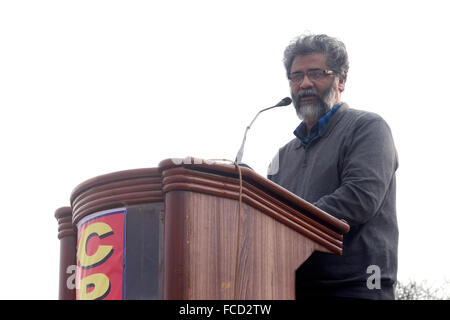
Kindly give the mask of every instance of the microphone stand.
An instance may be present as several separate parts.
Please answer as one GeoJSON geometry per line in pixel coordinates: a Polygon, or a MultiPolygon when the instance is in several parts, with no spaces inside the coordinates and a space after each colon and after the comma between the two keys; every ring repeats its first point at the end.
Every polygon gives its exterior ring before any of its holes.
{"type": "Polygon", "coordinates": [[[261,113],[270,109],[277,107],[285,106],[289,105],[292,101],[291,98],[287,97],[283,99],[280,102],[274,106],[263,109],[258,112],[251,122],[247,127],[245,131],[244,137],[240,148],[236,156],[235,161],[236,162],[240,165],[241,165],[251,168],[241,162],[243,155],[244,147],[246,140],[247,133],[258,116],[261,113]]]}

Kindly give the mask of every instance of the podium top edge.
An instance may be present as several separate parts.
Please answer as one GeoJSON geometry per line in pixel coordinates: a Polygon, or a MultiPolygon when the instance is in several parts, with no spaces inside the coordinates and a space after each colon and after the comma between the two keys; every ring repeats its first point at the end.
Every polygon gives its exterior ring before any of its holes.
{"type": "Polygon", "coordinates": [[[104,184],[116,181],[131,179],[140,178],[160,178],[161,174],[159,168],[139,168],[137,169],[131,169],[114,172],[101,175],[94,177],[83,182],[76,186],[73,190],[70,197],[70,203],[72,204],[75,198],[86,190],[100,184],[104,184]]]}
{"type": "MultiPolygon", "coordinates": [[[[336,218],[293,193],[263,176],[251,169],[243,166],[239,166],[243,178],[250,180],[267,190],[271,190],[277,194],[281,195],[285,199],[307,210],[323,221],[333,226],[342,233],[349,233],[350,228],[347,222],[336,218]]],[[[158,164],[161,171],[171,168],[178,167],[183,167],[204,170],[212,170],[223,173],[234,174],[238,174],[237,163],[233,161],[217,159],[209,160],[188,157],[183,159],[177,158],[165,159],[158,164]]]]}

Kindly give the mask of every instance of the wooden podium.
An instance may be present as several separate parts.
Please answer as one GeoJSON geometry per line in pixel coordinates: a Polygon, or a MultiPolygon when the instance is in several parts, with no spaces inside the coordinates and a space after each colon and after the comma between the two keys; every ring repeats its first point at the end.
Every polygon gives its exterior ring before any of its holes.
{"type": "Polygon", "coordinates": [[[342,254],[343,234],[349,231],[349,226],[281,187],[247,168],[191,158],[163,160],[157,168],[128,170],[99,176],[84,182],[75,188],[71,196],[71,206],[58,209],[55,215],[59,222],[59,237],[61,241],[60,278],[60,299],[75,299],[74,274],[69,272],[77,263],[76,282],[79,288],[77,298],[86,299],[263,299],[295,299],[295,271],[315,250],[335,254],[342,254]]]}

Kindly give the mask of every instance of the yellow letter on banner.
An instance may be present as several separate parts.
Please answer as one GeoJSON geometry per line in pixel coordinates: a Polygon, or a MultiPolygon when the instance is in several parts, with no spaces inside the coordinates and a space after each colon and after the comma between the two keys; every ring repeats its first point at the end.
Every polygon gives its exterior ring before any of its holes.
{"type": "Polygon", "coordinates": [[[106,275],[101,273],[96,273],[98,274],[93,274],[86,277],[81,280],[80,285],[79,295],[78,299],[83,300],[98,300],[102,299],[107,296],[110,290],[110,280],[106,275]],[[90,287],[95,287],[91,290],[88,292],[90,287]]]}
{"type": "Polygon", "coordinates": [[[80,240],[78,251],[78,258],[79,258],[81,267],[85,269],[94,267],[100,264],[106,260],[112,254],[113,250],[113,246],[99,245],[96,252],[92,255],[88,256],[86,251],[87,247],[87,243],[92,236],[97,236],[101,238],[104,238],[112,234],[113,231],[109,225],[105,223],[101,222],[96,222],[98,223],[93,223],[86,227],[82,233],[80,240]]]}

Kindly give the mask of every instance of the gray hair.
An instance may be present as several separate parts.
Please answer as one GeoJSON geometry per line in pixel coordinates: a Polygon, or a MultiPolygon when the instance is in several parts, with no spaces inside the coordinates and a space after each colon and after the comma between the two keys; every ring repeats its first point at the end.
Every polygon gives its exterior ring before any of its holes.
{"type": "Polygon", "coordinates": [[[332,37],[323,34],[317,35],[302,35],[291,42],[284,52],[284,58],[283,60],[286,70],[288,76],[295,56],[303,56],[316,53],[324,54],[327,59],[327,65],[340,76],[343,75],[346,80],[349,65],[348,56],[344,43],[332,37]]]}

